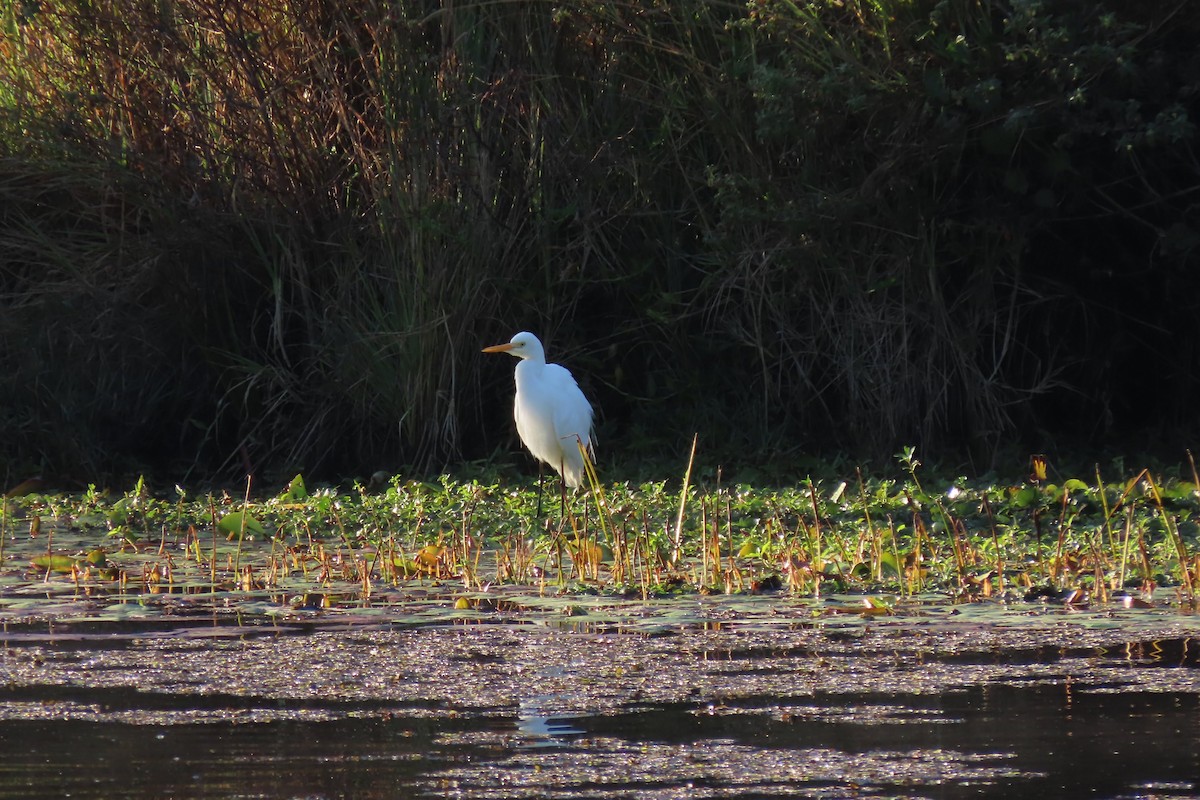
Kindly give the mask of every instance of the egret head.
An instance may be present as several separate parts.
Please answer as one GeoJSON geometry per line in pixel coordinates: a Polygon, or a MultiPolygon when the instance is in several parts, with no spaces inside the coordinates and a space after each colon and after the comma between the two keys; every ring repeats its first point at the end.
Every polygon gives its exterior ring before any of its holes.
{"type": "Polygon", "coordinates": [[[508,343],[485,347],[482,352],[489,353],[507,352],[516,357],[524,359],[544,359],[544,350],[540,341],[533,333],[522,331],[513,336],[508,343]]]}

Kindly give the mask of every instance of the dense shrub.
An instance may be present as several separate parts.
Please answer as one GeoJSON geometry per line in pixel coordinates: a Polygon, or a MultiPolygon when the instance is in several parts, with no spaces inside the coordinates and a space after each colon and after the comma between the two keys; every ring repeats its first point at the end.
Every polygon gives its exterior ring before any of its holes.
{"type": "Polygon", "coordinates": [[[633,4],[453,4],[177,0],[111,8],[68,0],[0,3],[0,288],[0,391],[8,468],[93,471],[137,464],[226,475],[249,469],[368,472],[376,467],[437,466],[484,454],[508,439],[509,364],[478,357],[479,346],[533,328],[575,369],[601,408],[608,452],[675,456],[695,429],[721,457],[747,460],[814,450],[888,454],[899,443],[985,456],[1007,445],[1188,427],[1197,377],[1197,93],[1200,88],[1200,14],[1187,2],[788,2],[633,4]]]}

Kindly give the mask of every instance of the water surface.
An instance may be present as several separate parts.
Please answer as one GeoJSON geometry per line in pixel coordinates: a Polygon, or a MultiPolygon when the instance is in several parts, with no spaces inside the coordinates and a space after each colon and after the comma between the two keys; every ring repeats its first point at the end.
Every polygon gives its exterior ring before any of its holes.
{"type": "Polygon", "coordinates": [[[380,622],[324,625],[214,619],[207,624],[33,623],[7,626],[0,663],[0,798],[359,798],[434,797],[490,798],[1045,797],[1200,797],[1200,696],[1195,643],[1176,620],[1158,619],[1159,633],[1083,624],[1064,615],[1038,626],[902,619],[811,625],[688,625],[650,632],[610,625],[521,623],[414,627],[380,622]]]}

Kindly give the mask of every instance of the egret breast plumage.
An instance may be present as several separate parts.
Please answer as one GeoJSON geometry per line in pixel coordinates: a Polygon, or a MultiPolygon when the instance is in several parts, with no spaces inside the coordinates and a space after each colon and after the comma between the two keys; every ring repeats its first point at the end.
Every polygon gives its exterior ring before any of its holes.
{"type": "Polygon", "coordinates": [[[585,467],[580,444],[590,457],[594,456],[593,409],[570,372],[560,365],[546,363],[544,349],[539,339],[531,332],[519,332],[507,343],[483,348],[484,353],[506,352],[520,359],[515,370],[516,394],[514,404],[514,418],[521,441],[536,458],[548,464],[560,474],[567,486],[574,488],[584,481],[585,467]]]}

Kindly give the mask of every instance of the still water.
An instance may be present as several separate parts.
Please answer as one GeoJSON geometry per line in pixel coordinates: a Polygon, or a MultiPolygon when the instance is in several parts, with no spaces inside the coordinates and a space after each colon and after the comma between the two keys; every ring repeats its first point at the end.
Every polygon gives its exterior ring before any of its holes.
{"type": "Polygon", "coordinates": [[[1120,633],[1045,629],[1035,635],[975,630],[751,630],[687,631],[649,636],[519,627],[397,630],[384,627],[333,631],[224,631],[206,638],[183,632],[135,632],[127,636],[10,636],[0,662],[0,798],[631,798],[916,797],[1167,798],[1200,797],[1200,689],[1195,642],[1186,636],[1122,642],[1120,633]]]}

